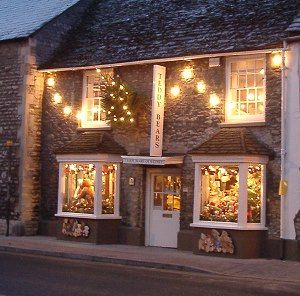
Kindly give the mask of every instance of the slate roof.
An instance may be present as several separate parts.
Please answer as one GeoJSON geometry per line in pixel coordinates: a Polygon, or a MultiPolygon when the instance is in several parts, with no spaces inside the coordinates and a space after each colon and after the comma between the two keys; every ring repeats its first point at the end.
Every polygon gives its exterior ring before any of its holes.
{"type": "Polygon", "coordinates": [[[78,2],[80,0],[0,0],[0,41],[21,38],[27,37],[29,36],[48,22],[78,2]]]}
{"type": "Polygon", "coordinates": [[[79,134],[76,138],[56,151],[56,154],[99,154],[97,153],[114,154],[127,155],[126,150],[114,140],[111,136],[104,132],[84,132],[79,134]]]}
{"type": "Polygon", "coordinates": [[[288,27],[287,31],[292,32],[300,32],[300,11],[297,16],[295,18],[291,25],[288,27]]]}
{"type": "Polygon", "coordinates": [[[73,31],[65,46],[52,60],[43,66],[44,69],[53,68],[63,68],[109,64],[113,63],[154,59],[158,58],[177,57],[211,53],[227,52],[273,48],[278,46],[282,47],[282,39],[287,36],[286,30],[300,10],[300,1],[281,0],[155,0],[99,0],[77,30],[73,31]]]}
{"type": "Polygon", "coordinates": [[[198,146],[187,153],[192,154],[196,154],[219,155],[267,155],[272,156],[273,152],[266,146],[257,140],[255,136],[246,128],[223,128],[213,136],[207,141],[198,146]]]}

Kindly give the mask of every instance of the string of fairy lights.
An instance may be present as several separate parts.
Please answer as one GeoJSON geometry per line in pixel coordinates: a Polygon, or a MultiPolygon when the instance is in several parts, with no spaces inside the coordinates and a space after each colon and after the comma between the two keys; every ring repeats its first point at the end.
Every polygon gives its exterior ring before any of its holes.
{"type": "MultiPolygon", "coordinates": [[[[134,117],[135,113],[131,109],[134,105],[138,105],[138,96],[128,88],[127,85],[122,82],[119,75],[114,76],[102,73],[101,69],[95,69],[95,75],[97,82],[92,85],[92,91],[94,95],[90,98],[87,99],[99,101],[96,105],[94,105],[90,111],[92,118],[98,117],[98,120],[107,121],[135,123],[134,117]]],[[[51,89],[52,101],[54,105],[58,105],[63,104],[63,97],[56,89],[56,75],[52,73],[48,73],[49,77],[47,79],[47,86],[51,89]]],[[[81,110],[74,114],[72,105],[65,105],[62,109],[64,115],[69,116],[74,115],[79,122],[86,120],[87,110],[81,110]]]]}
{"type": "MultiPolygon", "coordinates": [[[[119,75],[111,76],[106,74],[99,68],[95,68],[95,74],[100,80],[98,85],[93,85],[93,92],[97,94],[92,99],[96,98],[101,99],[101,105],[100,103],[92,108],[92,116],[96,115],[102,120],[116,123],[120,123],[124,122],[133,123],[137,114],[137,110],[136,110],[141,103],[141,98],[137,97],[136,93],[130,91],[129,87],[122,82],[119,75]]],[[[181,77],[182,81],[190,83],[193,82],[195,89],[198,94],[207,94],[208,88],[204,80],[195,78],[195,73],[194,68],[191,64],[184,67],[181,71],[181,77]]],[[[59,105],[63,103],[63,96],[55,89],[56,81],[56,77],[55,73],[48,73],[47,85],[51,90],[52,100],[55,105],[59,105]]],[[[87,110],[81,110],[74,114],[72,105],[65,105],[62,110],[65,116],[75,115],[77,119],[80,123],[86,120],[87,110]]],[[[273,69],[280,69],[282,65],[282,56],[280,52],[272,52],[271,65],[273,69]]],[[[218,108],[221,102],[219,95],[214,91],[210,91],[209,98],[209,105],[211,109],[218,108]]],[[[178,97],[182,94],[182,90],[179,85],[173,85],[169,91],[171,96],[178,97]]],[[[263,69],[261,74],[265,74],[263,69]]]]}

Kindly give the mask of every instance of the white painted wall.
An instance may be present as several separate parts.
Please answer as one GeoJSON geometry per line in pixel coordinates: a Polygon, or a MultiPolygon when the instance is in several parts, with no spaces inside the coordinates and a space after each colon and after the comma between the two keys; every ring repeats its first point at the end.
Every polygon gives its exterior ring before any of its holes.
{"type": "Polygon", "coordinates": [[[287,72],[286,73],[286,98],[287,102],[286,109],[286,128],[285,133],[286,145],[285,176],[288,181],[288,190],[287,195],[282,197],[283,207],[282,218],[282,230],[281,237],[287,239],[295,239],[294,218],[300,207],[300,91],[300,77],[299,73],[300,69],[300,41],[289,43],[286,59],[287,72]]]}

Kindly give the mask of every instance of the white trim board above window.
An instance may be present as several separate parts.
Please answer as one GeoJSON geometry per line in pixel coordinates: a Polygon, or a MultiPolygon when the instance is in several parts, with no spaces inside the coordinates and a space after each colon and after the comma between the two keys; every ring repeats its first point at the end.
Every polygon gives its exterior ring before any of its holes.
{"type": "Polygon", "coordinates": [[[226,98],[225,119],[225,123],[233,124],[259,122],[265,122],[266,80],[266,55],[250,55],[248,56],[231,57],[226,59],[226,98]]]}
{"type": "Polygon", "coordinates": [[[103,92],[102,87],[106,86],[102,86],[103,80],[101,77],[111,76],[113,75],[113,69],[112,68],[108,69],[102,69],[100,73],[95,70],[89,70],[84,72],[83,80],[82,103],[82,109],[81,128],[106,128],[106,129],[110,127],[110,122],[106,118],[106,114],[105,110],[101,107],[102,94],[103,92]]]}

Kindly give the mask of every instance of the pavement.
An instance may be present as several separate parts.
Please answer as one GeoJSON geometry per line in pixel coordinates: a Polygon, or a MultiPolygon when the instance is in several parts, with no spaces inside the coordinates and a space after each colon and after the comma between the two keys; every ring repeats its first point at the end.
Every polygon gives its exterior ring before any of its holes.
{"type": "Polygon", "coordinates": [[[196,255],[190,252],[166,248],[136,246],[122,245],[98,245],[87,243],[77,242],[73,242],[58,240],[54,237],[45,236],[17,237],[9,236],[11,237],[0,236],[0,251],[4,251],[55,257],[84,260],[99,262],[164,269],[197,272],[241,278],[263,279],[284,282],[288,282],[300,284],[300,262],[269,259],[241,259],[206,256],[196,255]]]}

